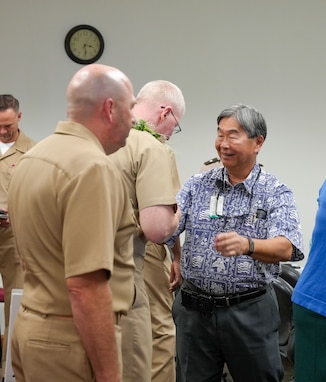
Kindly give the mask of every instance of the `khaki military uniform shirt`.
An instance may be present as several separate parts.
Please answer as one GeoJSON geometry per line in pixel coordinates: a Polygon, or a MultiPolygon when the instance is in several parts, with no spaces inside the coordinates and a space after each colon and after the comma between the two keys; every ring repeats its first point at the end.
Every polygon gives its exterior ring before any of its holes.
{"type": "Polygon", "coordinates": [[[132,209],[125,189],[119,173],[109,160],[96,137],[87,129],[80,124],[69,122],[59,122],[55,133],[38,144],[24,156],[12,179],[9,192],[9,205],[18,251],[26,266],[26,271],[22,304],[33,310],[46,314],[71,316],[72,312],[66,285],[66,278],[104,269],[111,273],[110,284],[113,295],[113,311],[126,313],[131,306],[134,295],[132,245],[132,239],[135,228],[135,222],[132,209]]]}
{"type": "Polygon", "coordinates": [[[0,151],[0,209],[7,209],[8,189],[11,176],[17,165],[19,160],[23,154],[27,152],[31,147],[35,145],[35,141],[26,136],[20,129],[19,134],[17,139],[14,144],[10,147],[6,153],[2,155],[0,151]]]}
{"type": "MultiPolygon", "coordinates": [[[[172,205],[176,204],[176,195],[180,187],[178,174],[176,168],[175,157],[172,150],[166,145],[160,142],[146,131],[139,131],[135,129],[131,129],[126,145],[115,153],[110,155],[110,159],[115,163],[117,167],[123,174],[137,219],[139,224],[139,211],[147,207],[158,205],[172,205]]],[[[145,244],[146,240],[140,230],[137,237],[135,237],[134,250],[137,255],[145,256],[145,244]]]]}

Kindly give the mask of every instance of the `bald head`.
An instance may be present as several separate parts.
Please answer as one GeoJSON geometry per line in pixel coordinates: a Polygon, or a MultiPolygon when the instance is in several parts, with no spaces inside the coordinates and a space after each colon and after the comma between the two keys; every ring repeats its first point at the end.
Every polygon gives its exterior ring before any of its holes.
{"type": "Polygon", "coordinates": [[[77,72],[71,80],[67,88],[67,117],[69,121],[80,123],[94,134],[99,140],[107,154],[113,153],[121,147],[125,145],[126,139],[134,122],[134,117],[132,112],[135,102],[132,84],[126,75],[116,68],[98,64],[93,64],[84,67],[77,72]]]}
{"type": "Polygon", "coordinates": [[[116,68],[104,65],[96,64],[86,66],[81,69],[74,75],[69,84],[67,90],[67,111],[68,119],[76,120],[81,120],[81,122],[91,114],[93,113],[95,109],[102,105],[106,99],[111,98],[117,101],[122,101],[128,92],[132,91],[132,86],[126,75],[116,68]]]}

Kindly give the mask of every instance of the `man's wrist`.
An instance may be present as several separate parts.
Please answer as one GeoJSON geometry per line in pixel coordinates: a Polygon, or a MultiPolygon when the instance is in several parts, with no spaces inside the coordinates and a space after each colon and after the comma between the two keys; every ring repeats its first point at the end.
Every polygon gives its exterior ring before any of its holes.
{"type": "Polygon", "coordinates": [[[248,237],[247,239],[249,244],[249,249],[247,253],[246,254],[246,255],[251,256],[252,256],[252,255],[255,251],[255,244],[252,238],[248,237]]]}

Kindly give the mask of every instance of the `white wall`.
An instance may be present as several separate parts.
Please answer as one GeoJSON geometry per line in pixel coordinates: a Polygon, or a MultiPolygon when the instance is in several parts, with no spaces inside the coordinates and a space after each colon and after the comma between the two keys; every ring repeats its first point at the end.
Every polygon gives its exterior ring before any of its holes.
{"type": "Polygon", "coordinates": [[[268,122],[268,138],[258,159],[269,170],[290,186],[295,193],[304,232],[305,247],[307,252],[317,206],[316,199],[324,176],[324,149],[326,130],[324,126],[325,80],[326,55],[325,46],[326,24],[324,20],[326,5],[324,0],[129,0],[55,0],[1,0],[0,15],[1,54],[0,67],[0,93],[11,92],[20,99],[23,113],[22,127],[29,135],[38,140],[48,135],[54,130],[57,120],[65,118],[65,88],[72,74],[81,67],[69,59],[64,50],[64,38],[69,29],[78,24],[86,23],[97,27],[104,35],[106,46],[104,54],[99,62],[119,67],[131,78],[136,93],[145,82],[155,79],[168,79],[183,88],[188,110],[181,124],[183,131],[172,139],[171,144],[176,150],[182,182],[199,169],[203,161],[215,156],[214,142],[216,130],[216,117],[221,110],[231,104],[240,102],[250,104],[262,112],[268,122]]]}

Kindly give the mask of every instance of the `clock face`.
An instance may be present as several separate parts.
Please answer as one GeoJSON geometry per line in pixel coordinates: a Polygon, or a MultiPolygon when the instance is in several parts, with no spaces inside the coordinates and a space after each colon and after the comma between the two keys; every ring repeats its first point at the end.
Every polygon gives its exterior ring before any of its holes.
{"type": "Polygon", "coordinates": [[[88,25],[80,25],[71,29],[67,34],[65,40],[65,48],[68,55],[72,60],[78,63],[83,64],[89,64],[94,62],[98,60],[101,56],[104,50],[104,41],[102,36],[100,32],[95,28],[88,25]]]}

